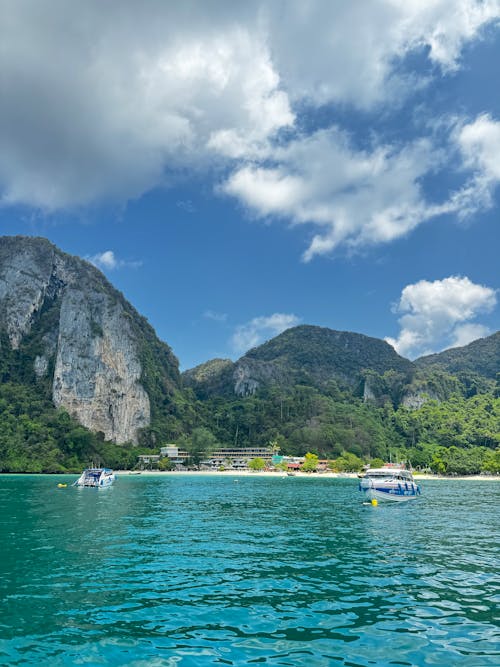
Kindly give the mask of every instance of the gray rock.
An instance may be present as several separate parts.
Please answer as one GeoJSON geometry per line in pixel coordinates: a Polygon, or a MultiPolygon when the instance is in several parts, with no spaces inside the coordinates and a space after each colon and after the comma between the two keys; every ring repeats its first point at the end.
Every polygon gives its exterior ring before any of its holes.
{"type": "Polygon", "coordinates": [[[112,287],[98,270],[83,260],[65,255],[45,240],[21,237],[2,237],[0,241],[0,326],[6,333],[13,349],[19,349],[28,336],[38,336],[44,351],[34,358],[34,370],[37,378],[47,377],[50,368],[54,368],[51,380],[53,402],[58,407],[63,407],[83,425],[94,431],[102,431],[106,438],[117,443],[137,442],[140,429],[150,426],[151,418],[150,398],[141,383],[142,372],[139,327],[134,324],[135,311],[112,287]],[[44,313],[51,309],[54,317],[44,319],[44,313]]]}

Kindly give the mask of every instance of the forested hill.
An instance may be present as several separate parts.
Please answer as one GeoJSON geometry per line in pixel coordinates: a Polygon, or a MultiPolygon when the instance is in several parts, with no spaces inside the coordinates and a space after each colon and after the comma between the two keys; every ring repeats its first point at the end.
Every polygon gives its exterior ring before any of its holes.
{"type": "Polygon", "coordinates": [[[412,363],[397,354],[392,346],[382,340],[351,332],[339,331],[311,325],[302,325],[287,330],[262,345],[247,352],[242,360],[255,360],[267,362],[279,361],[295,369],[309,373],[313,377],[324,378],[333,374],[349,379],[362,370],[367,369],[382,373],[388,370],[403,372],[411,372],[412,363]]]}
{"type": "Polygon", "coordinates": [[[248,352],[236,362],[217,358],[179,376],[177,360],[168,345],[159,340],[151,326],[92,264],[65,254],[43,238],[5,237],[0,238],[0,471],[74,471],[93,461],[117,467],[134,465],[138,453],[156,453],[165,443],[175,443],[190,452],[194,461],[211,448],[222,446],[261,446],[273,442],[283,453],[302,454],[309,451],[325,458],[347,461],[356,467],[377,457],[409,458],[416,465],[449,472],[500,470],[500,426],[499,333],[459,349],[411,362],[399,356],[387,342],[359,334],[306,325],[290,329],[248,352]]]}
{"type": "Polygon", "coordinates": [[[283,453],[300,454],[310,451],[322,457],[335,459],[337,467],[355,467],[376,457],[386,459],[391,455],[401,460],[410,460],[413,465],[448,474],[463,474],[500,470],[500,384],[491,379],[494,371],[499,371],[498,357],[481,362],[482,351],[489,350],[491,341],[479,346],[477,363],[471,358],[455,375],[439,364],[415,364],[401,357],[385,342],[350,332],[340,332],[313,326],[300,326],[289,330],[247,353],[237,361],[213,360],[183,374],[184,385],[196,393],[199,407],[204,415],[204,436],[227,445],[246,446],[258,443],[275,442],[283,453]]]}
{"type": "Polygon", "coordinates": [[[500,331],[490,336],[476,340],[463,347],[454,348],[438,353],[419,358],[414,363],[419,368],[438,367],[452,374],[463,372],[474,373],[493,380],[500,371],[500,331]]]}
{"type": "Polygon", "coordinates": [[[363,374],[368,371],[380,374],[390,371],[403,375],[408,384],[411,380],[414,370],[411,362],[398,355],[390,345],[382,340],[351,332],[342,332],[316,326],[302,325],[287,330],[264,344],[251,350],[233,364],[225,360],[214,360],[184,373],[183,378],[186,385],[192,387],[200,398],[217,394],[230,396],[235,394],[241,396],[251,395],[260,389],[274,385],[289,386],[300,384],[321,388],[332,380],[352,389],[364,380],[363,374]]]}

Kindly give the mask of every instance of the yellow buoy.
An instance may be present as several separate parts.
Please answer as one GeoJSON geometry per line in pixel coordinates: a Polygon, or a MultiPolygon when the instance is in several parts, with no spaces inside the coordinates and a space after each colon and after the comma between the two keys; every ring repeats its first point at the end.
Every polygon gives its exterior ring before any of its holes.
{"type": "Polygon", "coordinates": [[[371,505],[375,507],[376,506],[378,505],[378,502],[374,497],[371,501],[371,505]]]}
{"type": "Polygon", "coordinates": [[[66,488],[67,486],[67,484],[64,484],[60,483],[56,486],[59,488],[66,488]]]}

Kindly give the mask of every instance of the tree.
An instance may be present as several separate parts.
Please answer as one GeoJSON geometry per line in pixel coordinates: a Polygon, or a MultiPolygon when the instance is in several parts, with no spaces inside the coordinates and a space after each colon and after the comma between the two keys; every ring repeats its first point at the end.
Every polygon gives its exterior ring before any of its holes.
{"type": "Polygon", "coordinates": [[[268,445],[271,448],[272,452],[273,455],[277,455],[280,451],[281,448],[277,440],[271,440],[268,445]]]}
{"type": "Polygon", "coordinates": [[[159,460],[158,465],[158,469],[161,471],[171,471],[173,468],[173,464],[171,460],[167,457],[164,457],[159,460]]]}
{"type": "Polygon", "coordinates": [[[305,472],[316,472],[318,465],[318,455],[308,452],[306,453],[304,462],[301,467],[301,470],[305,472]]]}
{"type": "Polygon", "coordinates": [[[183,443],[190,456],[190,460],[193,464],[198,465],[200,461],[207,457],[213,450],[217,448],[218,444],[217,440],[211,431],[204,427],[199,427],[194,429],[190,438],[186,438],[183,443]]]}
{"type": "Polygon", "coordinates": [[[384,466],[385,464],[385,462],[380,458],[375,458],[370,461],[370,467],[373,468],[379,468],[384,466]]]}
{"type": "Polygon", "coordinates": [[[358,457],[350,452],[344,451],[341,456],[336,459],[333,463],[335,469],[341,472],[356,472],[360,470],[363,466],[363,460],[358,457]]]}
{"type": "Polygon", "coordinates": [[[265,467],[266,465],[264,459],[260,458],[261,457],[257,457],[255,458],[250,460],[248,464],[248,466],[253,472],[261,471],[266,468],[265,467]]]}

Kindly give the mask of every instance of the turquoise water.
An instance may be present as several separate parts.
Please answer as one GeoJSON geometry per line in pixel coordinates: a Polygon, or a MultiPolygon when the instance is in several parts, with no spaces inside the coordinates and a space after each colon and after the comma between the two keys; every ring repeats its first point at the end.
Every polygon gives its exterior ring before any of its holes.
{"type": "Polygon", "coordinates": [[[56,489],[61,476],[0,476],[2,556],[0,574],[0,664],[179,666],[232,665],[345,666],[430,665],[481,667],[500,664],[498,625],[499,579],[498,564],[500,483],[481,481],[424,481],[423,497],[414,502],[374,507],[361,505],[356,480],[285,478],[189,476],[122,476],[111,489],[56,489]]]}

